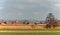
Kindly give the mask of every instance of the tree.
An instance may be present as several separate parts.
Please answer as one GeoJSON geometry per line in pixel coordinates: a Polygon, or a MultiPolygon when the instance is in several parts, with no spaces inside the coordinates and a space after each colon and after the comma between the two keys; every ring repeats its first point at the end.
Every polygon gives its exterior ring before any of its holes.
{"type": "Polygon", "coordinates": [[[57,26],[57,22],[53,14],[51,13],[50,12],[46,18],[46,24],[47,22],[46,28],[55,28],[57,26]]]}
{"type": "Polygon", "coordinates": [[[33,30],[34,29],[35,29],[37,24],[35,22],[34,23],[33,22],[31,26],[33,30]]]}

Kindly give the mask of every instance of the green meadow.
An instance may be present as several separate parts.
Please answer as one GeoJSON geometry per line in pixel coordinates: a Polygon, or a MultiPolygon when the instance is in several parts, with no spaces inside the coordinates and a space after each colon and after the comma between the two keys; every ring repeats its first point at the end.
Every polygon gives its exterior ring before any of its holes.
{"type": "Polygon", "coordinates": [[[20,29],[0,29],[0,33],[0,35],[60,35],[60,29],[24,29],[26,30],[20,29]],[[2,32],[1,31],[7,31],[7,32],[2,32]],[[13,32],[11,31],[14,31],[15,31],[17,32],[13,32]],[[9,31],[10,31],[12,32],[10,32],[8,32],[9,31]],[[22,31],[23,31],[23,32],[22,33],[22,31]],[[27,31],[27,32],[26,33],[26,31],[27,31]],[[38,31],[38,32],[37,33],[37,31],[38,31]],[[45,31],[45,32],[44,33],[44,31],[45,31]]]}
{"type": "Polygon", "coordinates": [[[0,32],[0,35],[60,35],[60,32],[0,32]]]}

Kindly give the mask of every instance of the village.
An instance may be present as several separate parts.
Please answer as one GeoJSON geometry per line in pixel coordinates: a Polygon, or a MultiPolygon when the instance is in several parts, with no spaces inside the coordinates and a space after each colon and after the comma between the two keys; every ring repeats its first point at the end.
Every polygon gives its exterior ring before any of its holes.
{"type": "Polygon", "coordinates": [[[55,17],[52,16],[52,13],[49,13],[48,16],[46,17],[46,21],[40,22],[37,23],[37,22],[24,22],[19,20],[14,20],[14,21],[4,21],[4,20],[0,20],[0,29],[60,29],[60,21],[56,20],[55,17]],[[50,20],[48,20],[48,17],[50,20]],[[52,16],[52,17],[51,16],[52,16]]]}

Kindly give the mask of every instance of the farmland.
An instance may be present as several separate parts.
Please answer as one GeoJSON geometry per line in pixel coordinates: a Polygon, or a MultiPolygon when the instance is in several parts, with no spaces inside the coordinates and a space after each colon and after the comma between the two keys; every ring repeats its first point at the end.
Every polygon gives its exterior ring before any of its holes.
{"type": "Polygon", "coordinates": [[[29,30],[25,29],[26,30],[20,29],[0,29],[0,35],[60,35],[60,29],[39,29],[41,30],[37,29],[39,30],[35,29],[27,29],[29,30]]]}
{"type": "Polygon", "coordinates": [[[0,35],[60,35],[60,32],[0,32],[0,35]]]}

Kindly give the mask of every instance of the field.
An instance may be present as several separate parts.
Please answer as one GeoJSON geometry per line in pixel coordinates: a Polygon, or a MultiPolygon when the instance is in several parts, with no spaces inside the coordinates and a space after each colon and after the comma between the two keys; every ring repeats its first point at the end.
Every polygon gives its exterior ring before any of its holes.
{"type": "Polygon", "coordinates": [[[60,35],[60,32],[0,32],[0,35],[60,35]]]}
{"type": "Polygon", "coordinates": [[[26,30],[21,29],[23,30],[19,29],[0,29],[0,35],[60,35],[60,29],[43,29],[39,30],[33,29],[34,30],[30,29],[26,30]]]}

